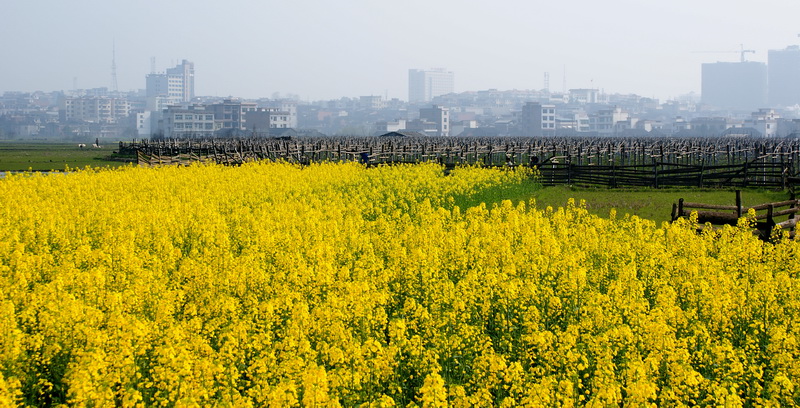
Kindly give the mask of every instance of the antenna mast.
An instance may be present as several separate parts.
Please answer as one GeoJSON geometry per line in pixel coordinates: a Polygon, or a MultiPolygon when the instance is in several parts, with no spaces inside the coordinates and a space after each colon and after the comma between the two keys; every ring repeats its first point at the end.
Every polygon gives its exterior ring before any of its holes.
{"type": "Polygon", "coordinates": [[[116,69],[115,54],[115,41],[113,41],[112,44],[112,63],[111,67],[112,81],[112,88],[113,92],[117,93],[119,92],[118,88],[117,75],[116,69]]]}
{"type": "Polygon", "coordinates": [[[549,95],[550,93],[550,76],[549,72],[545,72],[544,75],[544,89],[545,93],[549,95]]]}

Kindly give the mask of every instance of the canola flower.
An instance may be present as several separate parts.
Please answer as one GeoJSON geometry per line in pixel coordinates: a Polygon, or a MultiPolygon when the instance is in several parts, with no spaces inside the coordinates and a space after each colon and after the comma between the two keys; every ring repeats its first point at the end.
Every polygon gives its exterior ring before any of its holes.
{"type": "Polygon", "coordinates": [[[354,164],[317,164],[303,168],[283,163],[250,163],[237,168],[209,165],[81,171],[73,174],[10,176],[0,184],[0,406],[333,407],[606,406],[800,406],[800,298],[796,242],[785,239],[766,244],[751,236],[746,221],[717,233],[696,234],[694,220],[661,225],[633,216],[600,218],[572,201],[563,208],[537,208],[534,202],[460,208],[457,203],[486,189],[523,182],[528,173],[463,167],[446,176],[433,164],[370,168],[354,164]]]}

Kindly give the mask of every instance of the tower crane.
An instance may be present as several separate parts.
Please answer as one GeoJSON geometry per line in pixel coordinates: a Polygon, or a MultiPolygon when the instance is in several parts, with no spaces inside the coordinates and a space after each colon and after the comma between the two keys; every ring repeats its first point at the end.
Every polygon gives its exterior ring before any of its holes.
{"type": "Polygon", "coordinates": [[[745,62],[745,54],[748,53],[755,53],[755,50],[745,50],[742,43],[741,45],[740,43],[740,54],[741,62],[745,62]]]}
{"type": "Polygon", "coordinates": [[[740,61],[742,62],[746,62],[745,54],[748,53],[754,53],[757,51],[753,50],[745,50],[743,44],[740,44],[740,50],[734,51],[697,51],[700,53],[739,53],[740,55],[740,61]]]}

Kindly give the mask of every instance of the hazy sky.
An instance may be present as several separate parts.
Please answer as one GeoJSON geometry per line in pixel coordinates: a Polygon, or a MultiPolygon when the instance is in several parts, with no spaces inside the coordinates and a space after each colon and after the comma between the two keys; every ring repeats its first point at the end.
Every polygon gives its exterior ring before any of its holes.
{"type": "Polygon", "coordinates": [[[750,60],[767,62],[767,51],[800,43],[800,0],[778,0],[762,3],[740,0],[547,0],[481,0],[249,0],[136,0],[5,0],[0,8],[0,91],[69,90],[76,77],[78,88],[111,87],[112,42],[116,44],[117,77],[120,91],[143,88],[154,56],[158,72],[184,59],[195,62],[196,94],[250,98],[292,93],[306,100],[330,99],[345,96],[380,95],[407,100],[408,68],[444,67],[455,73],[456,92],[489,89],[543,89],[545,72],[549,72],[551,90],[562,91],[566,72],[566,88],[597,87],[609,92],[632,93],[665,99],[700,89],[700,63],[739,60],[739,45],[757,52],[746,56],[750,60]]]}

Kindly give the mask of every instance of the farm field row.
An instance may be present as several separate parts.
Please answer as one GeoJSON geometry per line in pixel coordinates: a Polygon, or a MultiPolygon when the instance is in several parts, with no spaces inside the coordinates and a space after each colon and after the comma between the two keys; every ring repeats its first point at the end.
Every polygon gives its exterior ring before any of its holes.
{"type": "MultiPolygon", "coordinates": [[[[568,186],[541,187],[534,182],[511,186],[498,186],[482,192],[478,195],[466,201],[457,203],[463,207],[475,205],[481,202],[498,203],[504,199],[511,199],[515,201],[527,201],[534,197],[539,208],[564,206],[569,199],[586,200],[586,209],[592,214],[607,217],[612,208],[622,215],[629,214],[656,221],[657,225],[670,219],[671,205],[681,197],[689,201],[717,204],[732,204],[734,197],[733,191],[726,189],[619,189],[593,188],[572,188],[568,186]]],[[[37,171],[63,170],[66,166],[73,169],[87,166],[98,167],[119,167],[125,165],[122,161],[107,160],[115,145],[104,146],[105,150],[88,148],[80,149],[77,144],[61,143],[38,143],[0,142],[0,171],[25,171],[30,169],[37,171]]],[[[785,200],[788,193],[759,189],[746,189],[743,195],[746,205],[785,200]]]]}
{"type": "Polygon", "coordinates": [[[697,235],[690,220],[667,225],[620,213],[599,217],[574,200],[557,209],[523,200],[503,200],[530,190],[529,174],[522,170],[455,168],[448,177],[434,164],[368,167],[352,163],[301,166],[266,162],[230,167],[216,165],[83,171],[69,174],[12,176],[0,181],[0,339],[0,405],[185,406],[622,406],[787,406],[800,404],[800,281],[796,241],[763,243],[745,225],[697,235]]]}

